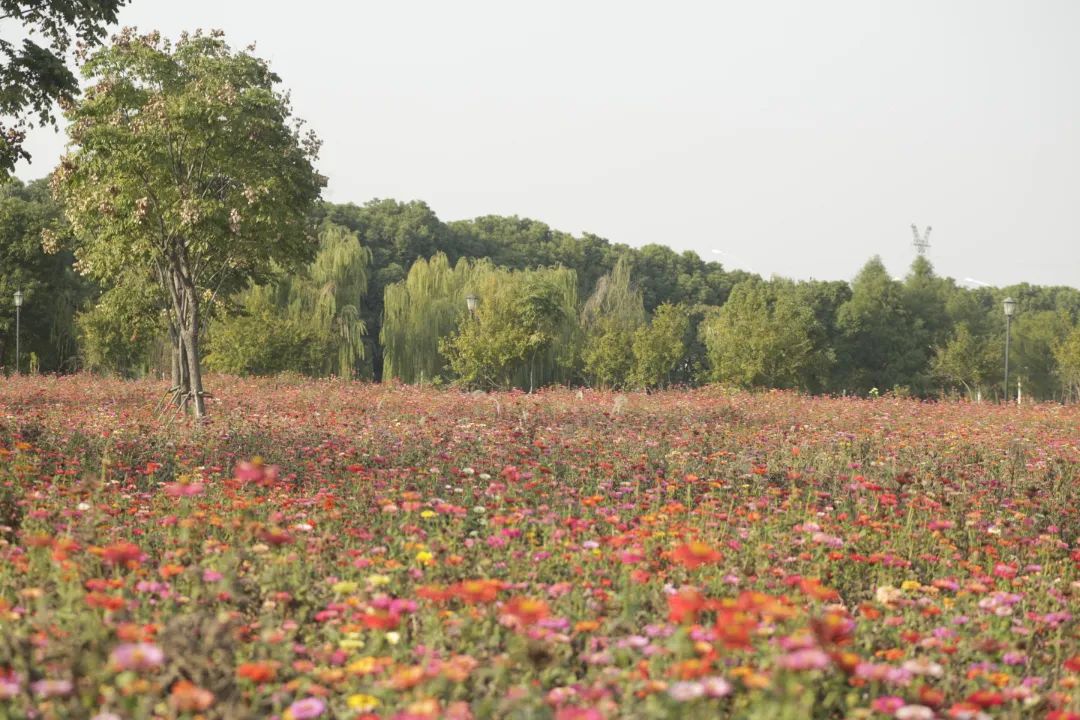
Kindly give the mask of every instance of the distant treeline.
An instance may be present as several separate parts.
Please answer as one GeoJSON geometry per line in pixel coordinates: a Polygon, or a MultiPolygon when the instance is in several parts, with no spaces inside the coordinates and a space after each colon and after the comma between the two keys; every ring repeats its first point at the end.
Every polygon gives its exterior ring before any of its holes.
{"type": "MultiPolygon", "coordinates": [[[[922,396],[956,393],[999,399],[1003,393],[1005,322],[1001,301],[1008,295],[1018,301],[1012,329],[1010,394],[1049,400],[1076,400],[1080,390],[1080,289],[1029,285],[968,289],[935,274],[929,261],[917,257],[902,280],[894,280],[878,258],[871,259],[851,282],[769,280],[654,243],[636,249],[587,233],[578,238],[527,218],[492,216],[443,223],[425,203],[376,200],[363,205],[322,203],[311,221],[319,243],[313,262],[303,267],[281,268],[236,293],[208,292],[205,361],[214,370],[255,374],[283,372],[487,387],[538,387],[553,383],[639,388],[710,382],[832,393],[907,393],[922,396]]],[[[14,367],[14,290],[23,290],[21,366],[41,372],[95,371],[133,375],[169,371],[168,323],[159,290],[145,283],[127,282],[103,289],[81,277],[63,239],[71,232],[45,181],[11,182],[0,188],[0,360],[6,369],[14,367]]]]}

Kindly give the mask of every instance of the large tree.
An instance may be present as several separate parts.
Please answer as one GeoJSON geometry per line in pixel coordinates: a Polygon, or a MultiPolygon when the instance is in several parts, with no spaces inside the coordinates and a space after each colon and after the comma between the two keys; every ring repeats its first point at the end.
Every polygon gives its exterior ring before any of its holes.
{"type": "Polygon", "coordinates": [[[14,38],[0,38],[0,119],[0,180],[10,174],[19,159],[30,159],[23,147],[26,127],[54,123],[54,105],[71,101],[78,94],[78,81],[66,64],[66,55],[74,40],[83,49],[98,44],[104,36],[106,27],[116,22],[116,13],[128,0],[0,0],[0,22],[7,23],[6,27],[20,26],[21,41],[14,38]]]}
{"type": "Polygon", "coordinates": [[[600,277],[592,294],[585,303],[580,314],[584,338],[582,350],[583,370],[587,380],[595,386],[610,387],[626,385],[634,366],[633,344],[635,332],[647,321],[641,292],[631,280],[631,265],[624,256],[617,261],[611,272],[600,277]]]}
{"type": "Polygon", "coordinates": [[[473,279],[470,289],[478,298],[478,307],[474,315],[462,316],[455,334],[440,341],[440,350],[458,379],[468,386],[490,388],[518,387],[530,389],[553,382],[566,382],[574,358],[577,297],[576,292],[577,280],[575,272],[562,267],[527,271],[492,270],[473,279]]]}
{"type": "Polygon", "coordinates": [[[821,382],[833,360],[831,353],[815,345],[814,339],[818,332],[813,311],[791,281],[777,280],[766,282],[751,280],[735,285],[726,303],[702,323],[701,330],[707,349],[713,377],[717,381],[745,387],[758,386],[807,389],[821,382]]]}
{"type": "Polygon", "coordinates": [[[197,417],[204,414],[199,345],[203,305],[218,292],[227,293],[264,278],[275,262],[289,264],[310,259],[316,247],[310,217],[322,183],[312,166],[319,144],[312,134],[303,135],[286,96],[276,88],[280,81],[264,61],[245,51],[232,51],[220,33],[185,35],[174,45],[154,33],[142,35],[126,29],[112,45],[94,53],[82,70],[90,84],[83,100],[68,111],[70,151],[54,174],[54,189],[67,200],[66,210],[74,230],[79,268],[103,281],[135,266],[158,281],[167,297],[174,350],[174,385],[179,403],[189,404],[197,417]]]}

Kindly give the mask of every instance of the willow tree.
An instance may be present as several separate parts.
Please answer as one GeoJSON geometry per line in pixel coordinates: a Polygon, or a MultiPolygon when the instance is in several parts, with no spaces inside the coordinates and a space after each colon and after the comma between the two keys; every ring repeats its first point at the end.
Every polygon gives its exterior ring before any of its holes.
{"type": "Polygon", "coordinates": [[[235,298],[240,311],[210,323],[208,366],[214,369],[240,374],[267,374],[289,370],[312,375],[333,375],[354,378],[363,374],[365,324],[361,316],[361,301],[367,291],[371,252],[361,245],[354,233],[331,223],[325,223],[319,234],[319,249],[312,263],[297,271],[283,274],[273,282],[250,287],[235,298]]]}
{"type": "Polygon", "coordinates": [[[474,315],[463,317],[455,333],[440,341],[440,349],[459,380],[468,386],[500,388],[517,387],[530,390],[538,386],[570,379],[576,357],[577,313],[577,280],[575,271],[564,268],[546,268],[527,271],[489,269],[474,280],[471,290],[478,297],[478,306],[474,315]]]}
{"type": "Polygon", "coordinates": [[[96,51],[82,68],[89,85],[81,101],[67,110],[69,151],[54,174],[54,188],[63,198],[76,237],[75,250],[80,270],[104,282],[135,266],[160,283],[168,299],[176,370],[187,370],[174,377],[177,401],[191,407],[197,418],[205,413],[199,347],[203,303],[216,292],[228,293],[264,276],[276,262],[289,264],[310,258],[315,249],[308,216],[320,192],[321,180],[312,167],[319,145],[313,134],[302,135],[287,96],[276,88],[280,81],[264,61],[246,51],[234,52],[219,33],[184,35],[174,46],[156,33],[141,35],[126,29],[110,46],[96,51]]]}
{"type": "Polygon", "coordinates": [[[454,331],[462,317],[467,313],[466,296],[475,290],[476,279],[492,271],[490,264],[484,261],[472,262],[464,259],[452,266],[444,254],[438,253],[428,260],[421,258],[415,261],[404,280],[386,287],[384,298],[384,316],[380,335],[384,356],[383,377],[394,377],[409,383],[435,379],[444,376],[447,370],[446,360],[439,351],[439,341],[454,331]]]}
{"type": "Polygon", "coordinates": [[[584,371],[590,382],[602,386],[624,385],[629,379],[634,365],[633,347],[635,331],[645,323],[645,311],[641,292],[632,283],[629,262],[624,258],[620,258],[610,273],[599,278],[593,293],[584,305],[581,314],[581,322],[585,336],[583,351],[584,371]]]}

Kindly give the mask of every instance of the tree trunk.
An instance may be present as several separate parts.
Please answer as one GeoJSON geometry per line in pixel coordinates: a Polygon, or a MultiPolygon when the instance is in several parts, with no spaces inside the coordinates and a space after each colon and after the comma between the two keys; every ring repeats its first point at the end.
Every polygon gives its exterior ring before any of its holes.
{"type": "Polygon", "coordinates": [[[188,397],[190,390],[190,385],[183,339],[175,323],[170,322],[169,330],[171,345],[171,383],[170,387],[173,394],[172,404],[177,407],[183,407],[187,405],[188,397]]]}
{"type": "Polygon", "coordinates": [[[195,289],[189,286],[184,288],[184,297],[186,308],[185,324],[180,333],[186,356],[187,377],[190,389],[189,396],[191,400],[194,418],[200,419],[205,416],[205,406],[202,383],[198,341],[200,320],[198,304],[195,289]]]}
{"type": "Polygon", "coordinates": [[[198,342],[200,321],[197,291],[191,279],[182,254],[177,254],[168,269],[167,286],[172,303],[176,335],[175,351],[177,360],[174,369],[179,380],[180,398],[185,407],[190,408],[194,416],[200,419],[206,415],[201,376],[198,342]]]}

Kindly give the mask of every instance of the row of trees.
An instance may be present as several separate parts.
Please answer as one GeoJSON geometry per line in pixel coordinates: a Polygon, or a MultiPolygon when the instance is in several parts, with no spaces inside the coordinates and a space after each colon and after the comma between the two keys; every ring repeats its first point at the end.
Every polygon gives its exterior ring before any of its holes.
{"type": "Polygon", "coordinates": [[[723,305],[666,302],[648,312],[626,256],[596,281],[593,292],[581,303],[574,303],[574,279],[565,268],[514,272],[463,259],[453,266],[442,254],[416,263],[405,280],[387,288],[383,332],[387,373],[406,382],[455,378],[471,385],[531,387],[536,384],[578,382],[599,386],[648,388],[671,384],[715,381],[745,387],[790,388],[813,392],[847,393],[897,392],[926,396],[961,390],[972,398],[1002,396],[1004,326],[1001,302],[1007,292],[1017,298],[1021,309],[1012,327],[1014,382],[1009,395],[1025,390],[1032,397],[1063,400],[1078,397],[1080,383],[1080,291],[1069,288],[1041,288],[1023,285],[1000,290],[985,288],[971,291],[935,274],[929,262],[919,256],[903,281],[892,278],[878,258],[870,260],[851,283],[749,278],[736,284],[723,305]],[[470,316],[461,298],[477,296],[479,308],[470,316]]]}
{"type": "MultiPolygon", "coordinates": [[[[443,225],[423,204],[376,201],[362,207],[321,205],[310,222],[318,223],[316,256],[299,266],[270,265],[263,279],[207,298],[204,360],[213,370],[260,374],[284,371],[360,378],[391,377],[407,382],[465,382],[472,385],[534,387],[557,382],[617,387],[648,387],[716,381],[747,387],[777,387],[836,393],[898,390],[924,396],[954,390],[973,397],[1000,397],[1005,326],[1000,303],[1005,294],[1017,298],[1020,308],[1012,327],[1013,390],[1044,400],[1080,397],[1080,290],[1025,285],[971,290],[936,275],[927,260],[918,257],[903,280],[894,279],[878,259],[871,260],[852,282],[793,281],[736,274],[656,246],[638,250],[560,234],[537,222],[506,218],[443,225]],[[464,230],[474,225],[528,230],[532,233],[485,234],[491,247],[516,255],[520,269],[464,253],[464,230]],[[569,257],[592,257],[587,274],[557,259],[547,268],[529,254],[552,251],[535,237],[554,239],[569,257]],[[665,258],[677,279],[662,285],[650,271],[665,258]],[[393,256],[415,259],[404,273],[393,256]],[[475,314],[467,312],[467,295],[479,298],[475,314]],[[351,216],[355,230],[337,222],[351,216]]],[[[42,370],[69,371],[80,367],[129,374],[169,368],[173,352],[167,299],[153,280],[122,269],[112,282],[95,284],[77,271],[69,246],[73,231],[60,204],[40,180],[26,185],[12,181],[0,189],[0,356],[13,365],[13,290],[24,290],[23,346],[42,370]]]]}
{"type": "Polygon", "coordinates": [[[1021,303],[1015,327],[1015,375],[1033,397],[1066,399],[1080,393],[1080,290],[1026,286],[969,291],[938,275],[919,257],[904,280],[895,280],[875,258],[850,282],[766,280],[656,244],[632,249],[590,234],[575,237],[529,219],[492,216],[444,223],[422,202],[373,201],[361,206],[317,202],[323,179],[313,170],[319,142],[297,122],[277,76],[249,50],[233,51],[219,34],[183,36],[177,43],[127,30],[91,55],[83,67],[88,87],[83,98],[66,106],[71,150],[46,182],[0,186],[0,362],[13,366],[11,295],[20,287],[26,298],[23,346],[42,370],[67,371],[80,367],[125,373],[170,372],[175,402],[202,414],[201,366],[237,373],[295,372],[412,382],[459,382],[470,386],[531,388],[556,382],[632,388],[715,381],[749,387],[785,387],[820,392],[998,393],[1004,330],[999,301],[1008,293],[1021,303]]]}

